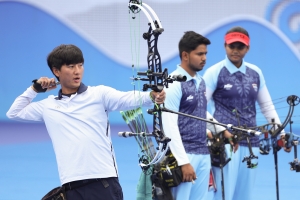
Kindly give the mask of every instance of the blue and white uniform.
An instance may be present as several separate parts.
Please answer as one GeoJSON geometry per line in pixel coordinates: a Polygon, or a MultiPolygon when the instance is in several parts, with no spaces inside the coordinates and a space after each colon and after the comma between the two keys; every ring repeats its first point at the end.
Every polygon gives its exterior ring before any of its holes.
{"type": "MultiPolygon", "coordinates": [[[[243,61],[241,66],[238,68],[227,58],[207,69],[203,77],[206,83],[206,92],[207,100],[211,101],[213,117],[221,123],[228,124],[232,124],[236,126],[241,125],[247,125],[248,127],[252,127],[256,126],[256,108],[255,103],[257,101],[264,115],[269,122],[274,118],[276,123],[281,123],[276,112],[266,85],[264,77],[261,70],[255,65],[243,61]]],[[[241,141],[239,149],[235,154],[231,153],[230,145],[226,145],[226,150],[227,156],[231,157],[231,161],[223,168],[224,176],[225,199],[240,200],[240,199],[247,200],[253,199],[252,189],[254,185],[257,169],[251,169],[247,168],[246,164],[241,162],[245,156],[249,156],[250,153],[248,149],[246,141],[241,141]]],[[[218,190],[215,194],[215,200],[222,200],[221,179],[220,167],[213,167],[218,190]]],[[[255,137],[250,139],[254,155],[258,155],[259,151],[259,138],[255,137]]]]}
{"type": "Polygon", "coordinates": [[[58,96],[51,95],[46,99],[35,102],[31,101],[36,97],[37,93],[30,87],[21,95],[16,99],[7,113],[8,118],[23,121],[40,121],[45,123],[47,130],[52,141],[56,157],[60,179],[62,185],[69,182],[88,179],[101,178],[118,177],[117,168],[114,151],[112,144],[108,116],[108,112],[116,110],[127,110],[135,108],[141,104],[147,106],[153,105],[148,92],[143,92],[135,98],[134,91],[130,92],[122,92],[103,85],[92,87],[81,84],[77,92],[69,97],[62,94],[60,89],[58,96]]]}
{"type": "MultiPolygon", "coordinates": [[[[180,115],[163,112],[162,116],[163,126],[165,133],[172,140],[169,144],[172,152],[180,166],[186,164],[190,163],[193,167],[197,177],[194,184],[191,182],[185,182],[176,187],[172,191],[173,195],[176,200],[207,200],[209,176],[210,168],[211,168],[209,151],[207,146],[206,137],[206,128],[213,129],[213,125],[209,124],[205,122],[180,115]]],[[[165,89],[166,94],[165,107],[171,110],[180,112],[198,117],[212,119],[211,115],[207,114],[207,101],[205,95],[205,90],[206,88],[205,83],[201,76],[197,75],[195,77],[191,77],[182,67],[178,65],[176,70],[170,76],[179,74],[187,76],[186,82],[176,82],[169,84],[169,88],[165,89]]],[[[225,128],[217,126],[217,132],[225,130],[225,128]]]]}

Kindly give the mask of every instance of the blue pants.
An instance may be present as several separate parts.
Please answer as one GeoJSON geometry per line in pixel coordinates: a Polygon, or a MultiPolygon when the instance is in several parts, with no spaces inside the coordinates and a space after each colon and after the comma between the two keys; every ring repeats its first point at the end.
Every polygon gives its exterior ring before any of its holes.
{"type": "Polygon", "coordinates": [[[123,200],[123,196],[122,189],[120,185],[117,177],[113,177],[109,178],[104,178],[105,182],[101,181],[93,182],[89,184],[70,190],[66,191],[67,200],[123,200]]]}
{"type": "MultiPolygon", "coordinates": [[[[247,167],[246,161],[242,162],[245,156],[249,156],[250,154],[248,147],[243,146],[239,146],[238,152],[234,153],[230,151],[230,146],[229,144],[225,146],[226,150],[227,158],[231,156],[231,161],[223,168],[224,182],[225,200],[253,200],[254,198],[253,191],[257,170],[256,168],[252,169],[247,167]]],[[[214,195],[214,200],[222,200],[221,174],[221,169],[218,167],[212,167],[216,182],[217,186],[217,190],[214,195]]],[[[259,152],[259,147],[254,147],[252,148],[254,156],[258,156],[259,152]]],[[[256,163],[259,161],[253,158],[252,163],[256,163]]]]}
{"type": "Polygon", "coordinates": [[[175,200],[207,200],[208,187],[209,179],[209,175],[211,166],[210,161],[210,154],[204,155],[187,154],[188,157],[191,165],[192,165],[196,174],[197,179],[196,179],[194,184],[191,182],[182,182],[179,186],[172,188],[172,193],[174,197],[175,200]]]}

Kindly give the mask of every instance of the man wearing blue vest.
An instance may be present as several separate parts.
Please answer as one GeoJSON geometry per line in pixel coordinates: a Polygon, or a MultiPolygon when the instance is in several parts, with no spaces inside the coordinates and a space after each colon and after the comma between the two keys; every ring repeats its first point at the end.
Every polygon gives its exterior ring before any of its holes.
{"type": "MultiPolygon", "coordinates": [[[[214,130],[213,125],[209,123],[180,115],[163,112],[162,118],[163,122],[163,127],[166,135],[171,138],[170,148],[180,167],[183,175],[183,182],[176,187],[172,188],[172,193],[175,200],[207,200],[209,178],[209,174],[211,166],[210,156],[207,144],[207,129],[214,130]]],[[[165,107],[171,110],[176,111],[206,119],[210,119],[213,117],[207,113],[206,87],[203,79],[197,72],[203,69],[206,62],[207,46],[211,43],[208,39],[199,34],[192,31],[189,31],[184,34],[179,43],[179,55],[182,63],[176,67],[178,68],[170,74],[173,75],[184,74],[187,78],[186,82],[175,82],[171,84],[165,90],[166,94],[165,107]]],[[[226,129],[216,125],[216,132],[221,132],[226,129]]],[[[230,133],[227,131],[225,137],[231,137],[230,133]]]]}

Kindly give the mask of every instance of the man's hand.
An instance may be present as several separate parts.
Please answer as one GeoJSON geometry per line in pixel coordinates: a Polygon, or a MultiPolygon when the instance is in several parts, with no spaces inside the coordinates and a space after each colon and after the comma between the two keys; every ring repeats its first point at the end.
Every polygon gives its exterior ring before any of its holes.
{"type": "Polygon", "coordinates": [[[231,146],[232,146],[234,154],[238,149],[239,145],[238,143],[234,144],[232,140],[233,135],[227,130],[225,130],[223,134],[225,138],[227,138],[228,139],[231,146]]]}
{"type": "Polygon", "coordinates": [[[166,94],[164,90],[163,90],[160,92],[151,91],[150,94],[155,103],[159,104],[163,104],[165,100],[166,94]]]}
{"type": "Polygon", "coordinates": [[[193,182],[197,178],[194,170],[191,164],[187,163],[189,164],[182,165],[181,167],[183,178],[182,182],[193,182]]]}
{"type": "Polygon", "coordinates": [[[208,130],[206,131],[207,135],[208,140],[209,139],[213,139],[213,135],[211,131],[208,130]]]}
{"type": "MultiPolygon", "coordinates": [[[[49,91],[55,89],[57,87],[56,82],[54,78],[42,77],[35,82],[39,84],[40,84],[43,89],[47,88],[46,92],[47,91],[49,91]]],[[[38,92],[36,88],[35,89],[33,85],[31,86],[34,91],[37,92],[38,92]]]]}
{"type": "Polygon", "coordinates": [[[282,146],[285,152],[289,152],[287,153],[291,152],[292,148],[293,147],[288,148],[284,145],[286,144],[285,138],[285,134],[281,135],[280,136],[281,141],[282,139],[283,146],[282,146]]]}

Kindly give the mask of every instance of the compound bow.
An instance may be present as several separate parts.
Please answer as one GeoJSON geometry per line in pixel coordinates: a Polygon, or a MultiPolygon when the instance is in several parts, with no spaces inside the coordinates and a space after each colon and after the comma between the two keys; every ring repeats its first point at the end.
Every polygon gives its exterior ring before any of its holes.
{"type": "MultiPolygon", "coordinates": [[[[149,133],[148,129],[142,124],[146,124],[142,116],[141,109],[131,111],[121,112],[122,116],[130,128],[132,132],[120,132],[119,135],[125,137],[134,136],[139,144],[140,148],[144,154],[139,160],[143,172],[151,175],[155,174],[155,170],[151,166],[158,164],[165,156],[169,152],[168,143],[171,138],[166,137],[163,130],[162,121],[162,111],[160,105],[155,104],[153,109],[149,109],[147,112],[153,116],[153,132],[149,133]],[[153,136],[158,144],[157,151],[153,148],[153,144],[151,138],[145,136],[153,136]]],[[[162,69],[161,58],[158,49],[158,39],[164,30],[158,17],[152,8],[148,5],[137,0],[130,0],[128,5],[130,13],[136,14],[141,11],[147,16],[149,28],[147,32],[143,34],[143,38],[147,40],[148,50],[147,60],[148,68],[147,72],[137,72],[138,77],[132,78],[135,81],[147,81],[148,83],[143,85],[143,91],[150,89],[160,93],[164,87],[168,88],[168,84],[174,81],[185,81],[187,78],[180,75],[172,77],[168,75],[168,69],[162,69]]],[[[165,189],[162,185],[158,183],[156,175],[151,176],[152,182],[152,198],[163,199],[170,199],[171,195],[170,191],[165,189]]]]}

